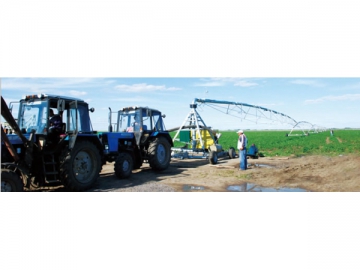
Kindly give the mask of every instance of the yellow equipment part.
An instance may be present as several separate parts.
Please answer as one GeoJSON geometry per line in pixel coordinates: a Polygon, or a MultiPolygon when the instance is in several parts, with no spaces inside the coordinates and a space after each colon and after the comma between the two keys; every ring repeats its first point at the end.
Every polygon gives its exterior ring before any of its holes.
{"type": "MultiPolygon", "coordinates": [[[[214,141],[210,135],[209,131],[207,130],[200,130],[201,137],[204,145],[204,149],[209,149],[212,144],[213,146],[214,142],[214,141]]],[[[192,130],[191,133],[191,137],[192,139],[193,132],[197,133],[196,134],[196,142],[197,140],[196,148],[198,149],[202,149],[202,148],[199,136],[199,131],[198,133],[195,129],[194,131],[192,130]]]]}

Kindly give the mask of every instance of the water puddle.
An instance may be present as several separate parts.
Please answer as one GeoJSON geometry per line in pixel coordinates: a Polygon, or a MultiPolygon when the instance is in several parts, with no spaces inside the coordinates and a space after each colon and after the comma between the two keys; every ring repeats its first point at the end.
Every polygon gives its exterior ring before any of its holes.
{"type": "Polygon", "coordinates": [[[199,190],[203,190],[206,188],[202,186],[194,186],[188,185],[184,185],[183,188],[184,191],[190,191],[199,190]]]}
{"type": "Polygon", "coordinates": [[[232,185],[228,186],[227,190],[233,192],[307,192],[307,190],[299,188],[289,188],[285,187],[279,188],[272,188],[264,187],[253,184],[248,183],[244,183],[240,185],[232,185]]]}

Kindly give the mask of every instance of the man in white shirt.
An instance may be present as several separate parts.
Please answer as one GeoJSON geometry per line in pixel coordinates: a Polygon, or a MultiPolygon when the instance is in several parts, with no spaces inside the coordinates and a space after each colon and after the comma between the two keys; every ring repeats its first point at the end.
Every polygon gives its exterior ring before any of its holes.
{"type": "Polygon", "coordinates": [[[246,170],[247,168],[247,159],[246,155],[247,149],[246,150],[247,144],[247,139],[243,131],[244,130],[240,130],[237,132],[239,136],[238,141],[237,147],[239,151],[240,166],[240,170],[246,170]]]}

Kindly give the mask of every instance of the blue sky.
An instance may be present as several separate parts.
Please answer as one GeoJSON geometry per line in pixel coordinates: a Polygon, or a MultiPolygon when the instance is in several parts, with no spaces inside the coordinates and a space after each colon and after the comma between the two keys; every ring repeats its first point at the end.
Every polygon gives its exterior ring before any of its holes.
{"type": "MultiPolygon", "coordinates": [[[[241,102],[264,107],[283,113],[293,118],[297,121],[306,121],[327,128],[360,128],[360,123],[358,117],[360,113],[360,78],[200,78],[1,78],[1,93],[7,102],[18,100],[24,95],[43,93],[75,97],[83,99],[96,109],[91,116],[94,130],[106,130],[108,125],[108,107],[115,111],[123,107],[137,105],[159,109],[166,115],[165,124],[167,128],[173,128],[181,125],[190,110],[189,105],[196,98],[202,98],[241,102]]],[[[291,126],[278,123],[271,123],[259,124],[226,115],[206,106],[200,106],[198,110],[207,125],[221,130],[230,129],[272,129],[276,128],[291,129],[291,126]]]]}

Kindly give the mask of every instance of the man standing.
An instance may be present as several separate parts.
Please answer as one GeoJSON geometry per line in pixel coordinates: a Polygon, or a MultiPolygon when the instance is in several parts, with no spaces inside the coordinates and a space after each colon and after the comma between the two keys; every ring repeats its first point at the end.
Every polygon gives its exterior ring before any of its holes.
{"type": "Polygon", "coordinates": [[[247,168],[247,159],[246,155],[247,149],[246,150],[247,144],[247,139],[243,131],[244,130],[240,130],[237,132],[239,136],[238,141],[237,147],[239,151],[240,165],[240,170],[246,170],[247,168]]]}

